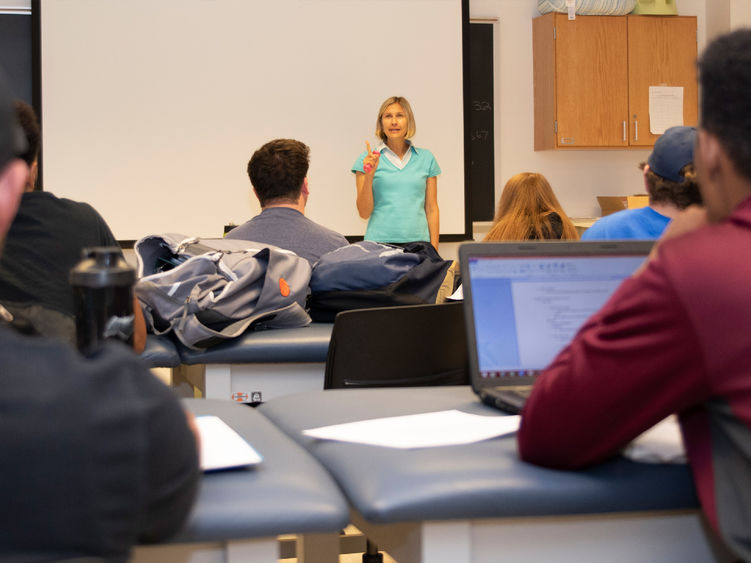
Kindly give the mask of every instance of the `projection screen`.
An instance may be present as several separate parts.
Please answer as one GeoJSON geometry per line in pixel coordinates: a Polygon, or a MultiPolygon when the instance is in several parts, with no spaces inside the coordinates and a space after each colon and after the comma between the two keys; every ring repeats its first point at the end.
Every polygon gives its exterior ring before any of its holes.
{"type": "Polygon", "coordinates": [[[431,149],[442,169],[438,182],[442,234],[464,234],[464,159],[463,154],[461,0],[59,0],[41,3],[42,88],[44,188],[60,196],[90,202],[107,220],[119,240],[134,240],[149,234],[171,232],[204,237],[220,237],[226,224],[243,222],[259,211],[245,169],[254,150],[273,138],[296,138],[311,146],[309,217],[346,235],[363,235],[367,223],[357,215],[352,164],[369,140],[373,145],[376,114],[382,100],[394,94],[408,97],[418,122],[414,144],[431,149]]]}

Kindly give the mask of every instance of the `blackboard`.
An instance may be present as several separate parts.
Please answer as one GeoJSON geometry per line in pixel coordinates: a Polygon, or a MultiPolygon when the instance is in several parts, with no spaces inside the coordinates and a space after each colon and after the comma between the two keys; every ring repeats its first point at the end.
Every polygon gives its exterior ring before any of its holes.
{"type": "Polygon", "coordinates": [[[470,23],[469,58],[469,99],[464,102],[469,104],[469,123],[465,130],[469,146],[470,169],[469,174],[468,204],[473,221],[488,221],[493,219],[495,203],[494,136],[494,76],[493,23],[470,23]]]}
{"type": "Polygon", "coordinates": [[[32,19],[30,13],[13,13],[9,14],[0,14],[0,65],[8,78],[14,95],[29,104],[33,104],[32,87],[32,19]]]}
{"type": "MultiPolygon", "coordinates": [[[[0,65],[8,78],[13,95],[17,98],[33,106],[37,116],[41,116],[41,89],[39,55],[39,27],[38,18],[33,12],[22,9],[13,12],[0,14],[0,65]]],[[[38,186],[43,186],[43,155],[40,147],[38,158],[39,167],[36,181],[38,186]]],[[[32,0],[31,7],[38,6],[39,0],[32,0]]]]}

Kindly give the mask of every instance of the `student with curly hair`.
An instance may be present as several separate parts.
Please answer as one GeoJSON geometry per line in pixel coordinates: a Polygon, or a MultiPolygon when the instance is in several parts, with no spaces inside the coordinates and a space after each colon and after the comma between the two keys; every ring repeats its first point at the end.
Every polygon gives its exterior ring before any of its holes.
{"type": "Polygon", "coordinates": [[[693,162],[696,131],[694,127],[678,126],[667,129],[657,141],[647,162],[639,164],[644,174],[644,185],[649,198],[648,206],[620,211],[604,217],[595,222],[582,236],[582,240],[645,239],[656,239],[662,234],[671,219],[684,209],[690,206],[702,203],[693,162]]]}

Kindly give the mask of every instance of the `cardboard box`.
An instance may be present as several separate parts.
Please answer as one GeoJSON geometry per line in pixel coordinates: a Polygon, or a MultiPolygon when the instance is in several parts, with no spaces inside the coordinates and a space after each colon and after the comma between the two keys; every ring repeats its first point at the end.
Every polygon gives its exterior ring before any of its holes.
{"type": "Polygon", "coordinates": [[[647,206],[649,199],[645,193],[640,195],[620,196],[596,196],[601,209],[601,215],[605,216],[615,212],[627,209],[639,208],[647,206]]]}

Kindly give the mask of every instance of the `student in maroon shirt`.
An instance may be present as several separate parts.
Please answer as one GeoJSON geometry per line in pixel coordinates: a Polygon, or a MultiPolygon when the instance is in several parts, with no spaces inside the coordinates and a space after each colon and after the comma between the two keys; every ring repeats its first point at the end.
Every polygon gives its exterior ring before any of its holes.
{"type": "Polygon", "coordinates": [[[700,188],[706,209],[690,208],[671,223],[643,269],[623,283],[601,310],[593,316],[539,378],[523,412],[518,442],[522,459],[545,466],[570,469],[591,465],[616,454],[632,439],[671,413],[678,414],[689,460],[704,513],[732,550],[744,560],[751,560],[751,340],[751,97],[751,28],[720,37],[710,44],[700,59],[701,115],[695,153],[700,188]]]}

